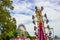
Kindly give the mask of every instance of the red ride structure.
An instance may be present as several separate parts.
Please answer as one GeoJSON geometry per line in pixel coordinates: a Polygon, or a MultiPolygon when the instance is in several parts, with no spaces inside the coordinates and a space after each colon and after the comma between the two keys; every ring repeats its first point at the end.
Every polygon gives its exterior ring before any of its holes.
{"type": "Polygon", "coordinates": [[[32,15],[33,23],[34,24],[34,31],[35,31],[35,39],[37,39],[37,40],[51,40],[51,35],[52,34],[50,30],[50,27],[49,27],[48,22],[50,21],[47,19],[47,16],[45,12],[44,16],[42,16],[43,7],[41,7],[41,9],[39,9],[37,7],[35,7],[35,13],[36,13],[36,15],[32,15]],[[48,33],[47,34],[45,29],[47,28],[48,29],[48,33]],[[44,22],[47,24],[47,27],[44,26],[44,22]],[[43,20],[43,17],[45,17],[45,19],[43,20]],[[38,29],[38,32],[37,32],[37,29],[38,29]],[[37,18],[35,19],[35,18],[37,18]],[[37,20],[36,20],[37,19],[37,20]]]}
{"type": "Polygon", "coordinates": [[[36,22],[34,19],[35,19],[34,14],[32,17],[34,26],[35,34],[36,35],[35,38],[37,38],[39,40],[46,40],[44,27],[44,22],[42,16],[43,7],[40,8],[42,9],[38,9],[37,7],[35,7],[36,11],[35,10],[36,15],[35,15],[37,19],[37,28],[36,25],[35,21],[36,22]],[[38,34],[36,31],[38,28],[38,34]]]}

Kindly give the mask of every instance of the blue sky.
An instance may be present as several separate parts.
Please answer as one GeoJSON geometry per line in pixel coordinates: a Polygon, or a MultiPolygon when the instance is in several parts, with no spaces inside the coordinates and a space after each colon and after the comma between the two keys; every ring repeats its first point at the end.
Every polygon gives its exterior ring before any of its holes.
{"type": "Polygon", "coordinates": [[[29,35],[34,35],[34,27],[32,26],[34,26],[32,22],[32,17],[31,19],[32,15],[35,15],[35,8],[33,7],[37,6],[39,9],[42,5],[44,8],[44,9],[42,13],[44,16],[44,13],[46,13],[49,20],[50,20],[49,23],[50,27],[53,28],[54,28],[54,32],[56,35],[60,35],[60,31],[59,33],[60,29],[60,0],[13,0],[13,2],[14,10],[11,10],[11,16],[15,18],[17,23],[17,26],[22,23],[25,24],[27,31],[31,34],[29,35]]]}

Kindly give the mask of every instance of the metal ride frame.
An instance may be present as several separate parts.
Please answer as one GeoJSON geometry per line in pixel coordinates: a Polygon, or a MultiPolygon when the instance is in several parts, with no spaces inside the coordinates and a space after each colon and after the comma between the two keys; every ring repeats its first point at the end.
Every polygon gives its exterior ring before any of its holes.
{"type": "MultiPolygon", "coordinates": [[[[42,14],[43,8],[42,6],[41,9],[39,9],[36,7],[34,8],[36,9],[35,12],[37,14],[34,16],[33,14],[32,16],[34,27],[35,34],[35,38],[37,38],[39,40],[49,40],[49,38],[47,38],[45,31],[44,23],[42,14]],[[37,23],[35,20],[35,16],[36,16],[37,20],[37,23]],[[38,28],[38,34],[36,31],[38,28]],[[37,29],[36,24],[36,22],[38,27],[37,29]]],[[[46,14],[44,16],[46,19],[46,25],[47,23],[48,24],[48,20],[46,14]]],[[[47,26],[48,26],[48,25],[47,25],[47,26]]]]}

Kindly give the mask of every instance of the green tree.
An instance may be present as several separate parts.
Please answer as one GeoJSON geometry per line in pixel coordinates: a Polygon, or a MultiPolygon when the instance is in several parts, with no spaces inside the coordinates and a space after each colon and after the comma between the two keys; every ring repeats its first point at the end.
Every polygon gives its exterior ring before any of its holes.
{"type": "Polygon", "coordinates": [[[54,38],[58,38],[58,36],[56,34],[54,38]]]}
{"type": "Polygon", "coordinates": [[[16,32],[16,22],[15,18],[12,18],[8,9],[14,10],[13,9],[14,7],[12,5],[12,1],[10,0],[0,0],[0,25],[1,23],[0,27],[2,25],[3,30],[1,32],[0,39],[3,38],[3,40],[6,40],[7,37],[11,38],[9,37],[14,37],[14,33],[16,32]]]}

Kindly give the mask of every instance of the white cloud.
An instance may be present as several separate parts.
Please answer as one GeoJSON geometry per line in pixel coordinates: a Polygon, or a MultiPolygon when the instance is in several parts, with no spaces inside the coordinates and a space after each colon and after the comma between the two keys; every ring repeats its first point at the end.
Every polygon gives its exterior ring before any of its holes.
{"type": "Polygon", "coordinates": [[[30,4],[26,3],[28,4],[25,3],[23,4],[14,5],[14,11],[19,12],[24,11],[28,12],[30,11],[33,12],[27,8],[32,5],[30,4]],[[27,5],[28,5],[28,6],[27,7],[27,5]]]}
{"type": "Polygon", "coordinates": [[[52,9],[47,7],[47,8],[44,9],[44,13],[45,11],[48,17],[48,19],[55,20],[59,19],[60,17],[60,16],[59,12],[58,12],[52,8],[52,9]]]}
{"type": "Polygon", "coordinates": [[[28,16],[20,14],[15,14],[11,16],[14,17],[16,19],[17,23],[18,26],[20,23],[24,23],[23,24],[27,21],[30,20],[31,22],[32,18],[31,20],[31,16],[28,16]]]}

